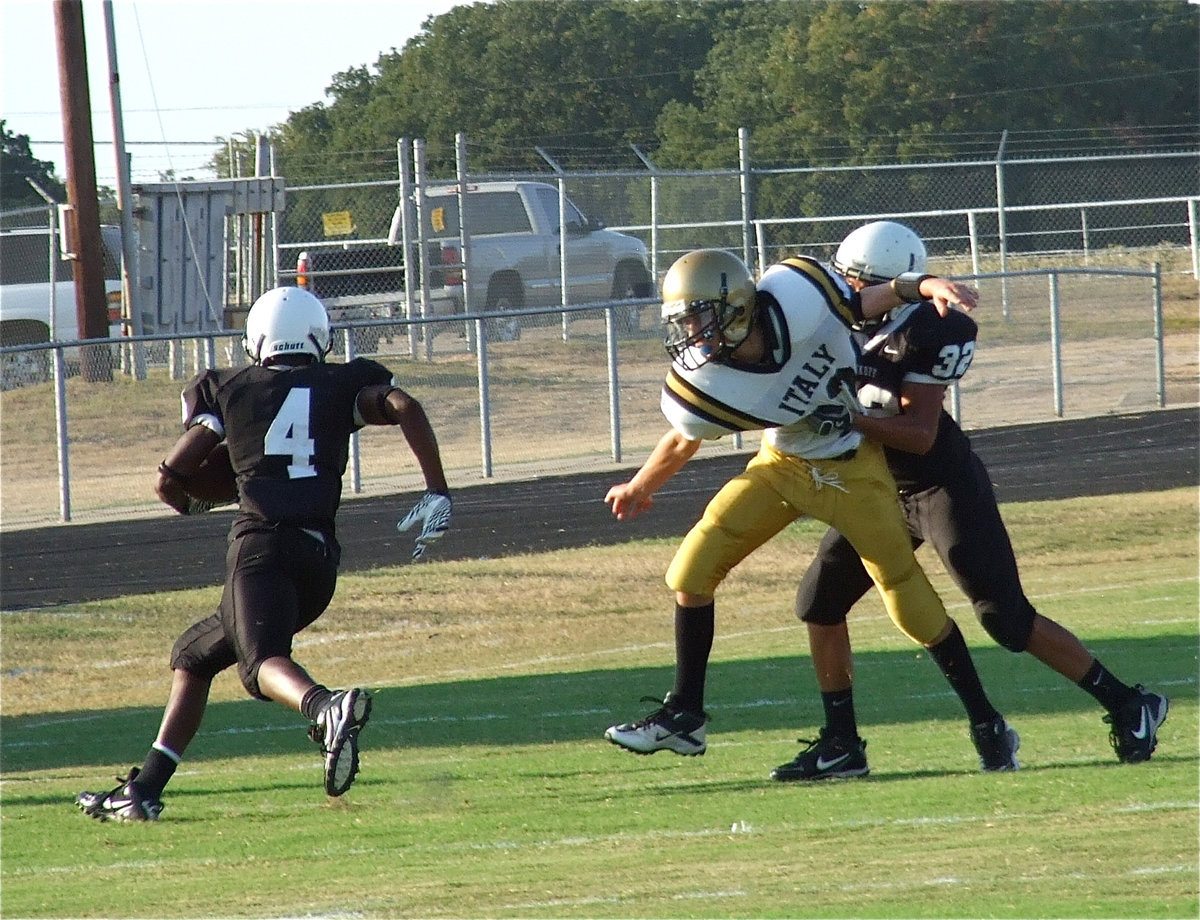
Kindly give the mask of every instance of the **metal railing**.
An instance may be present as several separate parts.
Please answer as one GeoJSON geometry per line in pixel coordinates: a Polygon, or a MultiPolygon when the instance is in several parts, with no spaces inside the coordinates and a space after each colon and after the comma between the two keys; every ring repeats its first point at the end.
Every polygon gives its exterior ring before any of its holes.
{"type": "MultiPolygon", "coordinates": [[[[375,346],[369,356],[393,370],[397,383],[421,400],[435,425],[447,470],[455,484],[636,466],[665,430],[657,402],[667,362],[657,324],[656,299],[472,314],[450,318],[387,318],[334,327],[337,358],[352,359],[364,339],[375,346]],[[515,322],[519,335],[501,342],[493,334],[494,324],[515,322]],[[645,313],[635,328],[617,324],[624,310],[645,313]]],[[[239,332],[213,332],[186,339],[164,335],[0,348],[0,362],[7,376],[0,417],[4,458],[0,518],[5,527],[165,513],[150,491],[153,469],[179,434],[179,394],[186,378],[207,368],[244,364],[239,332]],[[127,361],[131,349],[142,349],[148,367],[144,380],[118,374],[103,384],[83,380],[77,371],[81,347],[108,356],[114,367],[127,361]]],[[[980,344],[971,370],[951,395],[950,410],[968,428],[1151,409],[1196,401],[1195,330],[1166,334],[1163,318],[1163,278],[1157,266],[1152,270],[1077,268],[1036,269],[969,276],[981,291],[981,308],[975,311],[980,344]],[[1010,292],[1013,307],[1006,316],[998,308],[1001,284],[1010,292]],[[1171,379],[1172,363],[1184,367],[1182,378],[1171,379]]],[[[420,489],[420,476],[387,430],[371,427],[355,435],[346,481],[349,496],[420,489]]],[[[726,438],[704,451],[738,453],[756,448],[756,435],[742,443],[726,438]]]]}

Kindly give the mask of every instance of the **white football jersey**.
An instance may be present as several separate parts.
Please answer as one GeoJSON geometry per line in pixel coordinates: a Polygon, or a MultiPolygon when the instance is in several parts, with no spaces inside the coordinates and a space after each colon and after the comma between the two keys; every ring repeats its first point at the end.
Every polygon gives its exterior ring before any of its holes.
{"type": "Polygon", "coordinates": [[[795,259],[769,267],[758,284],[760,312],[757,322],[762,323],[769,353],[764,362],[753,366],[710,362],[692,371],[673,361],[662,390],[661,409],[671,425],[688,439],[715,439],[736,431],[763,430],[765,440],[779,451],[806,458],[821,459],[837,456],[857,447],[863,437],[856,431],[821,437],[804,420],[822,404],[843,405],[854,401],[857,357],[849,326],[859,318],[852,311],[853,294],[841,279],[810,259],[795,259]]]}

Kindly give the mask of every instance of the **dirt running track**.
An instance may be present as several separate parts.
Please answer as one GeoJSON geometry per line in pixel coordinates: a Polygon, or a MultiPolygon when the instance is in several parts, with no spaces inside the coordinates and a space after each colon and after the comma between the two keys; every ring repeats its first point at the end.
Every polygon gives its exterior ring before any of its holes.
{"type": "MultiPolygon", "coordinates": [[[[222,583],[224,576],[224,539],[232,515],[223,512],[189,518],[179,516],[79,525],[64,525],[0,533],[0,609],[14,610],[222,583]]],[[[545,477],[537,480],[476,485],[455,490],[452,530],[428,552],[429,559],[442,560],[531,553],[646,537],[681,536],[698,517],[705,503],[724,481],[744,466],[746,455],[694,460],[658,494],[653,512],[633,522],[617,523],[602,500],[608,486],[624,478],[623,471],[545,477]]],[[[971,434],[973,444],[989,468],[1000,502],[1044,500],[1197,486],[1200,463],[1200,414],[1195,408],[979,430],[971,434]]],[[[416,498],[415,493],[346,500],[338,519],[344,572],[406,562],[411,551],[411,537],[396,533],[395,524],[416,498]]]]}

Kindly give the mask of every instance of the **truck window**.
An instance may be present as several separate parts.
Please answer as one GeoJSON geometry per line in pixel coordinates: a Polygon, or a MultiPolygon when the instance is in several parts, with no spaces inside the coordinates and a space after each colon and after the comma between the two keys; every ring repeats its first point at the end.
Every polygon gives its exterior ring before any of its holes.
{"type": "MultiPolygon", "coordinates": [[[[467,230],[473,235],[532,233],[532,226],[520,195],[516,191],[488,192],[468,194],[466,198],[468,213],[467,230]]],[[[460,233],[458,214],[458,200],[456,195],[438,195],[428,197],[425,213],[425,234],[433,238],[458,237],[460,233]]]]}
{"type": "MultiPolygon", "coordinates": [[[[550,226],[557,231],[559,222],[559,196],[557,191],[549,188],[539,187],[534,190],[537,202],[550,226]]],[[[585,218],[572,202],[568,199],[566,203],[566,219],[568,226],[583,227],[586,222],[585,218]]]]}

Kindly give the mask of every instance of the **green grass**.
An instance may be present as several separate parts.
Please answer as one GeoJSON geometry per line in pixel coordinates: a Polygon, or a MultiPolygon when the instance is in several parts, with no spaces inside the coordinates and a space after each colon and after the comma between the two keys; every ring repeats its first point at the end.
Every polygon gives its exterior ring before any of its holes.
{"type": "Polygon", "coordinates": [[[1028,592],[1039,610],[1072,628],[1119,676],[1166,691],[1173,703],[1152,762],[1131,766],[1116,764],[1095,702],[1028,656],[1013,656],[990,643],[936,564],[921,556],[970,643],[989,692],[1022,736],[1020,773],[980,775],[961,711],[931,661],[892,627],[873,598],[853,615],[858,711],[872,769],[868,778],[813,785],[780,785],[765,776],[821,724],[820,708],[802,631],[788,613],[790,590],[821,532],[809,523],[794,528],[746,562],[723,589],[708,687],[709,751],[703,758],[635,757],[602,741],[604,726],[645,712],[639,696],[665,692],[671,677],[670,606],[660,578],[675,541],[657,541],[505,559],[401,567],[344,577],[333,610],[298,641],[298,658],[331,683],[366,682],[377,689],[373,719],[364,733],[364,774],[343,800],[327,800],[320,791],[320,764],[298,715],[246,699],[230,675],[218,679],[204,728],[166,794],[163,820],[151,826],[98,825],[70,805],[79,789],[104,787],[142,757],[155,730],[167,684],[165,657],[174,634],[217,597],[214,588],[5,616],[0,808],[4,917],[1196,917],[1198,898],[1196,491],[1005,506],[1028,592]]]}

